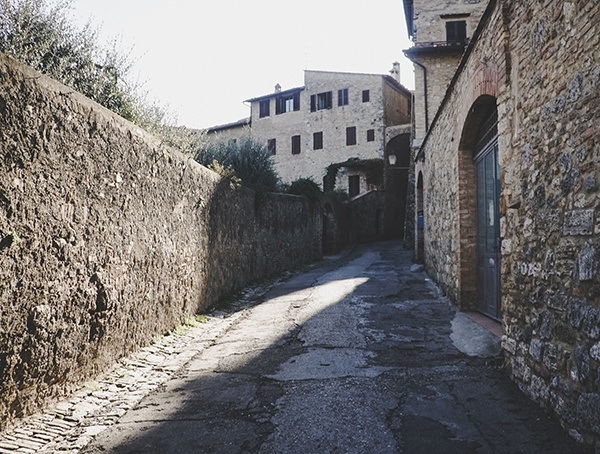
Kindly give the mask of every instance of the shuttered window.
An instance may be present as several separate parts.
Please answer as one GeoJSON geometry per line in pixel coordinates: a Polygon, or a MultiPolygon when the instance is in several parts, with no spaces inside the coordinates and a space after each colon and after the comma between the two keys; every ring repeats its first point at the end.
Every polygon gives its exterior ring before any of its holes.
{"type": "Polygon", "coordinates": [[[259,102],[259,117],[261,118],[270,116],[270,100],[264,100],[259,102]]]}
{"type": "Polygon", "coordinates": [[[323,132],[317,132],[313,134],[313,148],[314,150],[318,150],[323,148],[323,132]]]}
{"type": "Polygon", "coordinates": [[[298,92],[292,95],[280,96],[276,98],[276,115],[278,115],[289,112],[296,111],[300,111],[300,93],[298,92]]]}
{"type": "Polygon", "coordinates": [[[450,43],[463,44],[466,40],[466,21],[447,21],[446,24],[446,28],[447,42],[450,43]]]}
{"type": "Polygon", "coordinates": [[[291,148],[292,154],[300,154],[301,148],[301,139],[300,135],[296,135],[291,137],[291,148]]]}
{"type": "Polygon", "coordinates": [[[320,94],[311,95],[311,111],[314,112],[319,110],[328,109],[332,109],[332,93],[330,90],[329,92],[319,93],[320,94]]]}
{"type": "Polygon", "coordinates": [[[346,145],[356,145],[356,127],[347,127],[346,130],[346,145]]]}
{"type": "Polygon", "coordinates": [[[349,101],[348,90],[347,88],[343,89],[338,90],[338,106],[343,106],[348,105],[349,101]]]}

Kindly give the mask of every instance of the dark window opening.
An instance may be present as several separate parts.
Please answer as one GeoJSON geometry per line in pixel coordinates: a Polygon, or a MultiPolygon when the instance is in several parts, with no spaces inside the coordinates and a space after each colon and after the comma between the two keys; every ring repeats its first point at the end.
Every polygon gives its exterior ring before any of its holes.
{"type": "Polygon", "coordinates": [[[356,127],[347,127],[346,130],[346,145],[356,145],[357,141],[356,140],[356,127]]]}
{"type": "Polygon", "coordinates": [[[327,92],[321,93],[315,95],[311,95],[311,111],[314,112],[319,110],[328,109],[332,109],[332,92],[331,91],[327,92]]]}
{"type": "Polygon", "coordinates": [[[259,108],[259,118],[267,117],[270,116],[270,100],[262,100],[264,101],[260,101],[259,108]]]}
{"type": "Polygon", "coordinates": [[[351,175],[353,176],[349,176],[349,181],[348,179],[349,186],[348,193],[350,197],[353,197],[359,194],[360,190],[360,176],[358,175],[351,175]]]}
{"type": "Polygon", "coordinates": [[[301,150],[301,141],[300,143],[301,138],[300,135],[296,135],[291,137],[291,148],[292,154],[300,154],[301,150]]]}
{"type": "Polygon", "coordinates": [[[347,88],[338,90],[338,106],[344,106],[349,104],[348,89],[347,88]]]}
{"type": "Polygon", "coordinates": [[[446,28],[447,42],[450,43],[463,44],[466,40],[466,21],[447,21],[446,24],[446,28]]]}
{"type": "Polygon", "coordinates": [[[368,90],[363,90],[362,93],[362,101],[365,102],[369,102],[370,100],[370,91],[368,90]]]}
{"type": "Polygon", "coordinates": [[[375,133],[374,129],[370,129],[368,130],[367,131],[367,142],[371,142],[375,140],[375,133]]]}
{"type": "Polygon", "coordinates": [[[296,111],[300,111],[300,93],[298,92],[292,95],[280,96],[276,98],[276,115],[278,115],[289,112],[296,111]]]}
{"type": "Polygon", "coordinates": [[[323,147],[323,132],[317,132],[313,134],[313,149],[315,150],[322,149],[323,147]]]}
{"type": "Polygon", "coordinates": [[[276,153],[276,139],[269,139],[268,142],[267,147],[269,152],[273,155],[277,154],[276,153]]]}

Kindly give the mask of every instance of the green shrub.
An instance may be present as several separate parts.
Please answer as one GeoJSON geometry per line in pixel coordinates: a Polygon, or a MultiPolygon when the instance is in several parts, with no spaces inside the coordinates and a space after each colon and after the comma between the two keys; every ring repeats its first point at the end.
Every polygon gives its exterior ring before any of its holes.
{"type": "Polygon", "coordinates": [[[214,166],[215,161],[224,169],[232,169],[236,177],[240,179],[242,184],[259,192],[273,192],[277,190],[279,183],[279,178],[274,168],[272,157],[264,145],[248,137],[244,137],[234,141],[210,143],[198,150],[195,154],[195,158],[199,163],[209,167],[214,166]]]}
{"type": "Polygon", "coordinates": [[[292,194],[305,196],[311,199],[311,200],[315,200],[320,197],[323,193],[320,188],[318,184],[311,178],[299,178],[290,184],[287,188],[285,192],[292,194]]]}

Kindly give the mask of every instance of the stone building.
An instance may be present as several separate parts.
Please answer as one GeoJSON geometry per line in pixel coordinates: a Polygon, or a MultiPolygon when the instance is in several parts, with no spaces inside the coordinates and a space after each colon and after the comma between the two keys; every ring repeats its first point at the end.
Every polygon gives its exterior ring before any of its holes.
{"type": "MultiPolygon", "coordinates": [[[[415,169],[417,215],[415,219],[416,234],[422,236],[417,248],[430,274],[462,310],[477,310],[502,323],[502,342],[507,370],[523,391],[557,415],[572,437],[600,448],[600,194],[599,106],[600,66],[597,60],[600,46],[600,3],[596,1],[551,1],[524,2],[513,0],[420,2],[407,0],[404,4],[417,44],[409,53],[419,70],[423,55],[417,43],[424,37],[434,43],[443,33],[449,14],[466,14],[466,48],[456,56],[457,67],[444,76],[448,84],[429,85],[418,78],[415,94],[415,130],[413,144],[418,146],[415,169]],[[427,31],[437,23],[439,35],[427,31]],[[435,11],[438,3],[445,12],[435,11]],[[429,118],[424,120],[427,105],[429,118]]],[[[432,60],[427,67],[427,82],[433,84],[432,66],[446,72],[432,60]]]]}
{"type": "MultiPolygon", "coordinates": [[[[274,92],[247,100],[251,108],[249,135],[265,144],[273,154],[276,170],[285,184],[302,177],[309,177],[321,185],[330,165],[345,162],[353,158],[360,160],[383,159],[386,146],[391,139],[386,134],[386,127],[410,124],[411,92],[401,85],[395,76],[306,70],[304,86],[283,90],[277,85],[274,92]]],[[[346,190],[352,197],[377,186],[359,166],[349,166],[342,169],[343,178],[338,178],[336,188],[346,190]]],[[[209,134],[214,132],[222,141],[238,137],[241,125],[233,124],[209,129],[209,134]]],[[[399,74],[396,65],[390,73],[399,74]]]]}
{"type": "Polygon", "coordinates": [[[248,136],[250,133],[250,118],[244,118],[234,122],[216,126],[206,129],[207,135],[210,139],[215,141],[222,140],[224,141],[235,140],[248,136]]]}

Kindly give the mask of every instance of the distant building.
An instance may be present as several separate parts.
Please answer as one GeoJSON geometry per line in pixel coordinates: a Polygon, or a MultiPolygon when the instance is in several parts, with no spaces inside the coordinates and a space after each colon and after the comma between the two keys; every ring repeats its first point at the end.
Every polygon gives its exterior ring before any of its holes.
{"type": "MultiPolygon", "coordinates": [[[[412,93],[400,84],[398,78],[386,75],[333,72],[306,70],[304,86],[283,90],[277,85],[274,92],[247,100],[251,108],[251,119],[208,129],[209,135],[214,134],[222,140],[236,139],[244,131],[263,144],[273,153],[276,170],[285,184],[303,177],[311,178],[319,184],[323,184],[329,165],[342,163],[354,158],[360,161],[384,158],[386,144],[386,127],[410,124],[411,104],[412,93]]],[[[363,167],[357,165],[345,168],[337,175],[336,188],[348,191],[350,195],[356,195],[374,187],[363,167]]],[[[395,64],[392,74],[398,74],[398,64],[395,64]]]]}
{"type": "Polygon", "coordinates": [[[234,122],[216,126],[207,129],[206,131],[209,137],[213,140],[221,140],[225,141],[236,140],[242,137],[248,136],[250,133],[250,118],[245,118],[234,122]]]}

